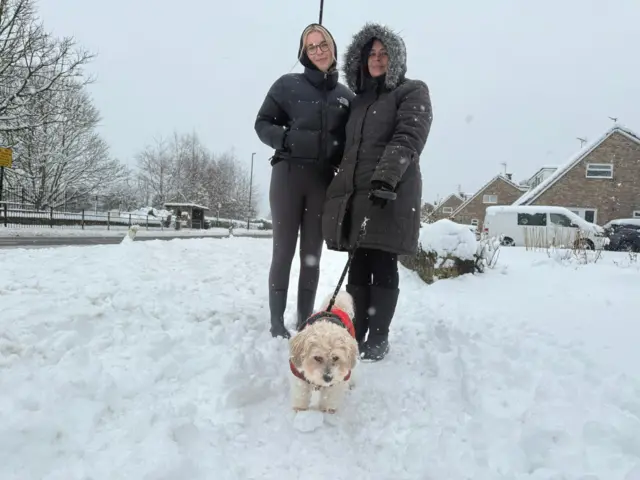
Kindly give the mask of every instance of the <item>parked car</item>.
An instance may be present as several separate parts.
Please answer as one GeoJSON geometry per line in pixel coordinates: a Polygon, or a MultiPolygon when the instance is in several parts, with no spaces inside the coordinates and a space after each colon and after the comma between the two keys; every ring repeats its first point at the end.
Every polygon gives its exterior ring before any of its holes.
{"type": "Polygon", "coordinates": [[[491,237],[502,237],[502,246],[526,246],[544,248],[552,246],[569,248],[578,247],[601,250],[609,241],[603,228],[595,224],[588,222],[566,208],[554,206],[492,206],[487,208],[484,223],[484,235],[491,237]]]}
{"type": "Polygon", "coordinates": [[[640,252],[640,228],[630,228],[623,226],[610,231],[609,237],[609,243],[606,250],[617,251],[640,252]]]}
{"type": "Polygon", "coordinates": [[[614,233],[621,228],[631,229],[636,230],[640,230],[640,218],[621,218],[612,220],[603,226],[606,235],[609,236],[614,233]]]}

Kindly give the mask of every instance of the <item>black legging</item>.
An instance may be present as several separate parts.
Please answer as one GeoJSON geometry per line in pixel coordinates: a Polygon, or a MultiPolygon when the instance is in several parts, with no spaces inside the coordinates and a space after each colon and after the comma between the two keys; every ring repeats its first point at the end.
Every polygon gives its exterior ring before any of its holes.
{"type": "Polygon", "coordinates": [[[277,291],[288,290],[290,273],[298,239],[300,235],[300,272],[298,284],[299,291],[306,290],[316,293],[319,277],[319,267],[323,244],[321,216],[327,187],[333,175],[320,171],[312,165],[305,166],[282,161],[275,164],[272,168],[269,197],[273,224],[273,246],[272,261],[269,274],[269,289],[277,291]]]}
{"type": "Polygon", "coordinates": [[[355,254],[350,267],[348,275],[348,282],[353,285],[363,286],[367,286],[371,285],[384,288],[397,289],[399,284],[398,263],[398,258],[396,254],[374,249],[358,249],[355,254]]]}

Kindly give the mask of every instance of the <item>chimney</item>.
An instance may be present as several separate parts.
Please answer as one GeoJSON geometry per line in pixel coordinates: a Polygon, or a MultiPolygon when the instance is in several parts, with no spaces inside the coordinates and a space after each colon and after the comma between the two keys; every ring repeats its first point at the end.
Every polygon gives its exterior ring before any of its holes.
{"type": "Polygon", "coordinates": [[[512,175],[511,173],[507,173],[505,174],[508,180],[512,181],[512,175]]]}

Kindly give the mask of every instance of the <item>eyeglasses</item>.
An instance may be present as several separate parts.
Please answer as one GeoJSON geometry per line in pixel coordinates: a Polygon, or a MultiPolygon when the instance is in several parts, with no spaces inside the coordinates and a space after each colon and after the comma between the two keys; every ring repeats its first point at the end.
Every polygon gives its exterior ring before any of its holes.
{"type": "Polygon", "coordinates": [[[320,45],[312,44],[306,47],[307,54],[314,55],[317,53],[318,46],[322,52],[327,52],[329,49],[329,44],[325,41],[324,41],[319,44],[320,45]]]}

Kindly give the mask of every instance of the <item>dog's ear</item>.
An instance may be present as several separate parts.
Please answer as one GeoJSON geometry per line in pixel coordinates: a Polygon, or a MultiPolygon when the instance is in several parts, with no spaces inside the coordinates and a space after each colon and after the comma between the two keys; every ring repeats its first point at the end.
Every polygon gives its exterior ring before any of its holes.
{"type": "Polygon", "coordinates": [[[304,332],[300,332],[293,336],[290,341],[290,358],[293,364],[297,367],[301,366],[304,349],[305,339],[304,332]]]}
{"type": "Polygon", "coordinates": [[[356,365],[357,359],[359,355],[359,350],[358,345],[355,339],[351,338],[351,340],[347,344],[347,362],[349,366],[349,369],[354,369],[356,365]]]}

